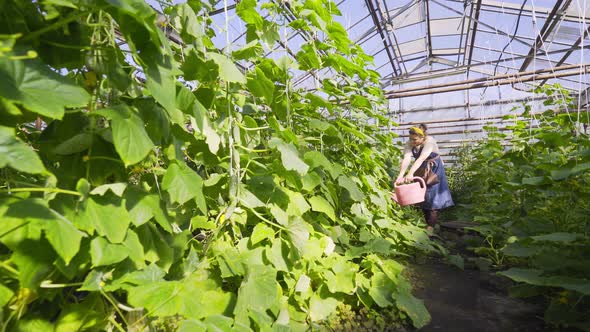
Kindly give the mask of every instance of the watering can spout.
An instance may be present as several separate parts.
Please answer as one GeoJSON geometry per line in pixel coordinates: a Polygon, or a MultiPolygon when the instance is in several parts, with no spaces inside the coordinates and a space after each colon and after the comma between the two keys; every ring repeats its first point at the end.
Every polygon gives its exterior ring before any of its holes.
{"type": "Polygon", "coordinates": [[[391,192],[391,196],[392,200],[396,202],[397,203],[399,203],[397,196],[395,192],[391,192]]]}

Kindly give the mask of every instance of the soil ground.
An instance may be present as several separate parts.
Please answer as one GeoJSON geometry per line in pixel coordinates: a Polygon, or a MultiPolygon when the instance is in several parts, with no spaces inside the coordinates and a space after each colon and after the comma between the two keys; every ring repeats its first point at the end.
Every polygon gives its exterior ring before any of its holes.
{"type": "Polygon", "coordinates": [[[511,298],[508,294],[508,289],[512,282],[505,278],[498,276],[493,272],[478,269],[476,264],[470,264],[469,253],[465,248],[468,241],[473,240],[473,236],[456,229],[443,228],[437,233],[441,236],[439,240],[454,253],[458,253],[467,258],[464,270],[445,262],[440,258],[428,258],[420,259],[414,264],[410,265],[408,273],[414,284],[414,295],[423,300],[432,318],[431,323],[418,331],[447,331],[458,332],[462,331],[493,332],[501,332],[520,331],[524,332],[551,331],[543,322],[543,307],[540,303],[516,298],[511,298]]]}

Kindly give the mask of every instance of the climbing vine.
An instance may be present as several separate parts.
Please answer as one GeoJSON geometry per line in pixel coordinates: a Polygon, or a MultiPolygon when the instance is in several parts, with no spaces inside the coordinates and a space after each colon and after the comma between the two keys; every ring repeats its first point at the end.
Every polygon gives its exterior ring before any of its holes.
{"type": "Polygon", "coordinates": [[[217,32],[208,14],[213,8],[208,0],[164,5],[161,15],[142,0],[63,0],[31,1],[9,0],[0,3],[0,279],[1,322],[4,330],[140,330],[144,327],[187,330],[305,330],[330,318],[338,308],[395,308],[396,317],[422,327],[430,318],[421,301],[411,296],[411,287],[401,274],[403,258],[413,250],[437,251],[420,228],[414,226],[388,198],[391,182],[386,164],[400,155],[391,142],[392,137],[377,130],[388,121],[380,115],[383,97],[376,72],[366,69],[373,59],[348,39],[345,29],[332,18],[340,12],[330,0],[289,1],[289,8],[280,2],[240,1],[234,12],[246,25],[246,45],[232,52],[216,49],[212,40],[217,32]],[[293,56],[266,56],[280,40],[279,21],[309,37],[299,52],[293,56]],[[299,91],[292,83],[295,70],[314,71],[328,70],[334,75],[319,82],[318,92],[299,91]]]}

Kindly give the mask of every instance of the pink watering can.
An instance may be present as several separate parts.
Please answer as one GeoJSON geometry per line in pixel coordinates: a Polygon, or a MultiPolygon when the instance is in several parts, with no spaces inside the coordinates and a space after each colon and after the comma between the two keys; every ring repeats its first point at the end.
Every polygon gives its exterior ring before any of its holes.
{"type": "Polygon", "coordinates": [[[395,191],[391,196],[394,201],[403,206],[415,204],[425,201],[426,187],[425,181],[419,177],[414,177],[413,179],[415,182],[395,186],[395,191]]]}

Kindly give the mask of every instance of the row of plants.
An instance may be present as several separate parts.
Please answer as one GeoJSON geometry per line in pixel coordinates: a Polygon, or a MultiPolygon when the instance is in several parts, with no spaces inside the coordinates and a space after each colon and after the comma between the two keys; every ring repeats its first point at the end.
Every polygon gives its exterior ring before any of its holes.
{"type": "Polygon", "coordinates": [[[238,50],[216,49],[211,39],[218,33],[209,15],[213,1],[191,0],[181,5],[160,1],[165,11],[161,15],[142,0],[7,0],[0,3],[0,299],[2,329],[11,331],[136,330],[150,329],[192,331],[305,330],[323,324],[340,312],[387,311],[392,320],[424,326],[430,318],[422,302],[412,296],[410,283],[402,276],[403,262],[415,250],[439,252],[422,229],[389,199],[391,160],[399,160],[400,150],[391,144],[392,136],[377,130],[389,120],[379,115],[384,102],[377,72],[366,69],[373,60],[349,40],[345,30],[332,16],[341,14],[331,0],[289,1],[289,8],[279,1],[240,0],[234,11],[247,27],[247,44],[238,50]],[[280,40],[279,30],[287,26],[309,38],[295,56],[266,56],[280,40]],[[331,70],[333,78],[324,79],[316,93],[295,89],[292,83],[295,69],[308,71],[331,70]]]}
{"type": "Polygon", "coordinates": [[[524,104],[511,115],[505,117],[503,123],[508,124],[502,132],[497,126],[486,126],[487,139],[459,149],[457,163],[449,172],[458,206],[453,213],[457,219],[476,221],[482,225],[474,228],[485,240],[483,246],[474,249],[476,253],[486,258],[502,275],[518,282],[510,291],[512,295],[522,297],[543,297],[546,301],[545,321],[555,327],[571,327],[590,331],[590,320],[587,314],[590,309],[590,222],[590,138],[586,130],[589,120],[589,114],[578,109],[577,103],[568,91],[557,85],[538,87],[535,93],[548,97],[544,104],[547,110],[540,114],[532,113],[530,105],[524,104]]]}

